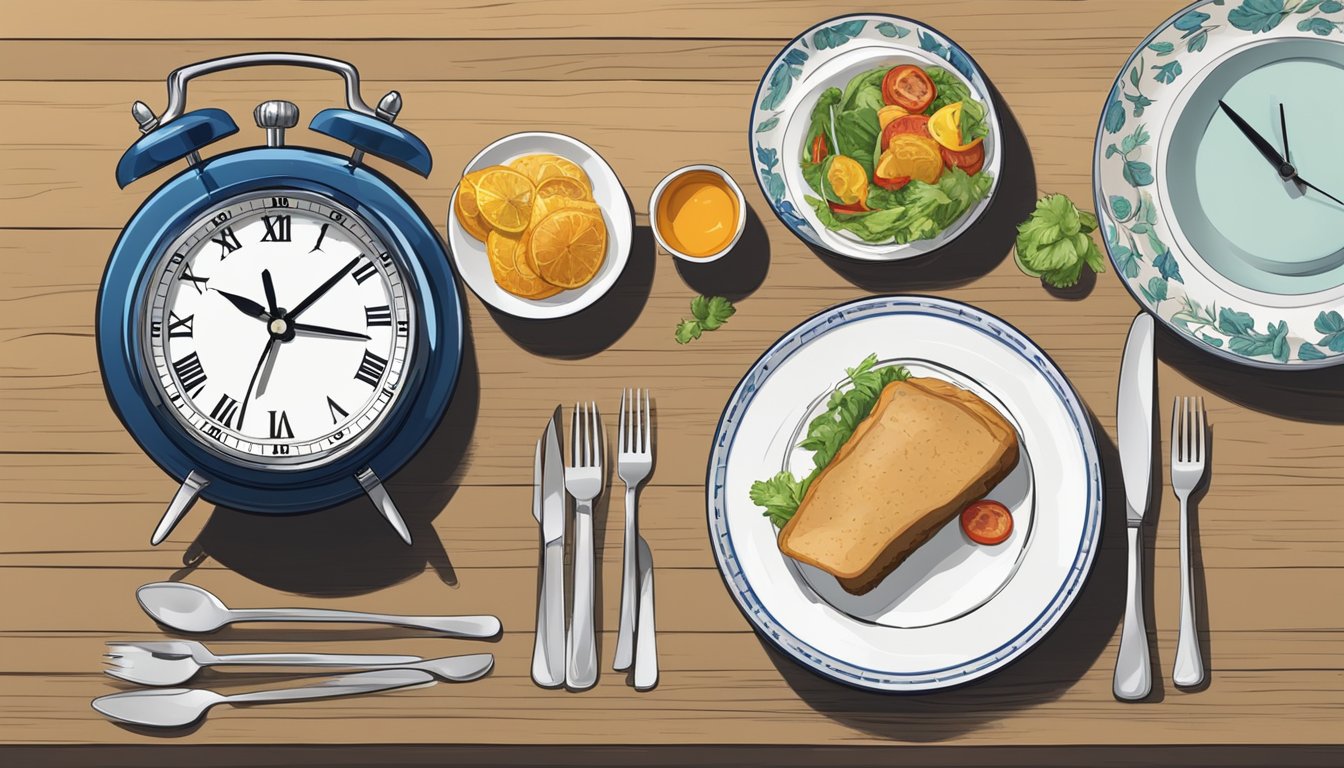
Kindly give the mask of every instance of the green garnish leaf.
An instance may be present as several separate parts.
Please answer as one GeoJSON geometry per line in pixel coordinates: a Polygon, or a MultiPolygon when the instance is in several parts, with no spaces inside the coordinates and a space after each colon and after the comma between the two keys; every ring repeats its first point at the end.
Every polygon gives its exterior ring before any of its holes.
{"type": "Polygon", "coordinates": [[[693,318],[689,320],[680,320],[675,331],[675,338],[678,343],[685,344],[701,337],[703,331],[713,331],[722,326],[737,310],[727,298],[719,296],[709,297],[701,295],[691,300],[690,307],[693,318]]]}
{"type": "Polygon", "coordinates": [[[1096,229],[1098,223],[1094,214],[1080,210],[1063,194],[1053,194],[1041,198],[1029,218],[1018,226],[1015,257],[1020,268],[1025,274],[1040,278],[1050,285],[1059,288],[1066,288],[1078,283],[1084,264],[1097,273],[1105,271],[1099,250],[1090,233],[1096,229]]]}
{"type": "Polygon", "coordinates": [[[806,434],[799,447],[813,452],[814,470],[800,481],[787,472],[782,472],[767,480],[758,481],[752,485],[750,495],[753,503],[765,509],[764,513],[776,525],[781,527],[792,517],[811,483],[832,460],[857,427],[871,412],[885,387],[893,381],[903,381],[911,376],[906,368],[898,365],[877,367],[877,355],[871,354],[855,367],[847,370],[848,380],[830,394],[825,411],[810,422],[806,434]]]}
{"type": "Polygon", "coordinates": [[[678,323],[675,332],[675,340],[680,344],[687,344],[691,341],[699,338],[702,334],[702,329],[699,323],[694,320],[683,320],[678,323]]]}

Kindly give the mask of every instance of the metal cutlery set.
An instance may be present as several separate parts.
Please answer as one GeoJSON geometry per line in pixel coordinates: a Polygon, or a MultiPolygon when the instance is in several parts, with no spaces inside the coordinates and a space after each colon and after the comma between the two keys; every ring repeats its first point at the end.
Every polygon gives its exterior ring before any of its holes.
{"type": "MultiPolygon", "coordinates": [[[[352,695],[434,684],[438,680],[463,683],[483,677],[493,668],[494,656],[488,653],[426,659],[416,656],[376,654],[260,653],[219,655],[195,641],[174,640],[153,642],[109,641],[107,675],[143,686],[175,686],[189,681],[204,667],[247,665],[345,669],[356,673],[327,678],[308,686],[227,695],[199,689],[161,688],[118,693],[94,699],[93,708],[112,720],[141,726],[176,727],[192,724],[216,704],[281,702],[352,695]]],[[[500,621],[494,616],[409,616],[320,609],[230,609],[210,592],[189,584],[162,581],[139,587],[136,597],[144,611],[162,625],[177,631],[192,633],[212,632],[235,622],[317,622],[374,623],[429,630],[449,637],[487,639],[501,633],[500,621]]]]}
{"type": "MultiPolygon", "coordinates": [[[[535,449],[533,515],[539,524],[541,572],[532,676],[537,685],[583,690],[596,684],[598,663],[594,624],[595,562],[593,506],[606,485],[604,429],[596,403],[575,405],[571,420],[570,462],[564,465],[561,453],[561,407],[557,407],[535,449]],[[565,616],[565,540],[569,517],[565,496],[573,497],[572,600],[568,625],[565,616]]],[[[644,692],[656,686],[658,674],[654,620],[653,567],[650,549],[638,533],[637,490],[650,474],[653,464],[651,408],[647,390],[623,390],[618,430],[617,474],[626,487],[624,538],[620,619],[613,668],[619,671],[633,668],[634,689],[644,692]]]]}
{"type": "MultiPolygon", "coordinates": [[[[1127,600],[1113,684],[1114,695],[1121,700],[1142,700],[1151,693],[1151,669],[1144,608],[1142,523],[1150,502],[1155,394],[1154,321],[1149,313],[1140,313],[1133,322],[1126,343],[1120,376],[1117,410],[1119,449],[1126,501],[1129,556],[1127,575],[1127,600]]],[[[1181,613],[1177,652],[1173,668],[1173,683],[1183,687],[1199,686],[1205,679],[1205,668],[1199,646],[1193,595],[1193,566],[1190,555],[1191,533],[1188,503],[1191,494],[1204,479],[1209,439],[1202,398],[1177,397],[1173,402],[1171,453],[1171,477],[1173,489],[1180,502],[1181,613]]]]}

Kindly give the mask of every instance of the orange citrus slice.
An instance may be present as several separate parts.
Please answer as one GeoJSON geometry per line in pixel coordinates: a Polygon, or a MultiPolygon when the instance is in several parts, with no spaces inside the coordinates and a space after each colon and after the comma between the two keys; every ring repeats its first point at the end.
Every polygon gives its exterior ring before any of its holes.
{"type": "Polygon", "coordinates": [[[601,216],[584,210],[566,208],[550,214],[540,221],[530,234],[529,253],[539,275],[548,283],[565,288],[577,288],[586,284],[597,274],[605,259],[607,236],[605,224],[601,216]]]}
{"type": "Polygon", "coordinates": [[[509,234],[519,234],[526,228],[530,220],[535,191],[535,187],[527,177],[517,171],[506,168],[491,168],[482,173],[475,183],[475,199],[482,218],[493,228],[509,234]]]}
{"type": "Polygon", "coordinates": [[[582,181],[565,176],[553,176],[541,182],[537,188],[537,193],[540,198],[558,196],[575,200],[592,201],[592,192],[582,181]]]}
{"type": "Polygon", "coordinates": [[[502,289],[521,298],[536,299],[546,298],[559,293],[561,289],[548,284],[535,275],[530,277],[517,270],[517,255],[521,240],[519,237],[507,235],[492,230],[486,240],[486,250],[494,280],[502,289]]]}
{"type": "Polygon", "coordinates": [[[474,190],[469,183],[464,182],[460,186],[453,206],[456,217],[463,228],[469,235],[478,240],[484,241],[491,230],[490,226],[481,218],[475,202],[474,190]],[[476,214],[468,213],[469,208],[477,210],[476,214]]]}
{"type": "Polygon", "coordinates": [[[934,139],[912,134],[898,134],[893,136],[887,149],[879,159],[878,166],[891,174],[888,178],[905,176],[930,184],[936,182],[944,168],[940,146],[934,139]]]}
{"type": "Polygon", "coordinates": [[[591,183],[586,174],[575,162],[557,155],[540,153],[522,156],[511,161],[506,165],[529,177],[535,184],[539,184],[547,179],[557,177],[567,177],[580,182],[586,187],[591,188],[591,183]]]}

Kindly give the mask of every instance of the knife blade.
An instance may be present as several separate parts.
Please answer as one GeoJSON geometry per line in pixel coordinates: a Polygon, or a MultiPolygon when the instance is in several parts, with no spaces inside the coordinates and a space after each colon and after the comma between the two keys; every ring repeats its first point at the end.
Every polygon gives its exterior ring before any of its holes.
{"type": "Polygon", "coordinates": [[[533,495],[533,513],[541,526],[541,585],[538,595],[537,625],[533,659],[532,676],[537,685],[550,688],[562,686],[565,678],[564,559],[565,504],[563,485],[563,462],[560,452],[559,421],[562,411],[557,407],[536,447],[533,495]]]}
{"type": "Polygon", "coordinates": [[[1118,385],[1117,418],[1118,445],[1125,492],[1128,547],[1127,590],[1126,607],[1113,681],[1113,692],[1117,699],[1132,701],[1146,698],[1151,690],[1151,671],[1143,600],[1142,523],[1150,501],[1154,404],[1154,323],[1151,315],[1142,311],[1132,323],[1125,347],[1118,385]]]}
{"type": "Polygon", "coordinates": [[[1154,397],[1154,352],[1153,345],[1154,325],[1152,316],[1145,312],[1136,317],[1131,326],[1124,353],[1120,376],[1117,406],[1117,426],[1122,473],[1124,483],[1128,523],[1132,525],[1140,524],[1148,507],[1151,485],[1154,397]]]}

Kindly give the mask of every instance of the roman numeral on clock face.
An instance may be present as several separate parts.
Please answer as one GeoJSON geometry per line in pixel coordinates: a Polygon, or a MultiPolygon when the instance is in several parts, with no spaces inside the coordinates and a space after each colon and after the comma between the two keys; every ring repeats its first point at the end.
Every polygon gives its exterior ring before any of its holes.
{"type": "Polygon", "coordinates": [[[322,243],[326,235],[330,222],[324,222],[321,227],[317,240],[310,252],[320,251],[322,243]]]}
{"type": "Polygon", "coordinates": [[[210,239],[221,246],[221,258],[227,257],[230,254],[241,247],[241,244],[231,227],[224,227],[219,231],[219,235],[210,239]]]}
{"type": "Polygon", "coordinates": [[[333,425],[339,423],[340,419],[349,416],[348,412],[346,411],[328,395],[327,402],[333,425]]]}
{"type": "Polygon", "coordinates": [[[372,262],[365,262],[352,272],[352,276],[358,284],[361,284],[371,277],[377,272],[372,262]]]}
{"type": "Polygon", "coordinates": [[[194,398],[204,387],[207,377],[197,354],[193,352],[183,358],[172,363],[173,367],[183,391],[194,398]]]}
{"type": "Polygon", "coordinates": [[[391,327],[392,317],[391,309],[389,305],[382,305],[374,307],[365,307],[366,321],[366,327],[383,326],[391,327]]]}
{"type": "Polygon", "coordinates": [[[215,406],[210,413],[210,418],[214,419],[227,428],[233,428],[232,420],[237,415],[239,403],[225,393],[220,398],[215,406]]]}
{"type": "Polygon", "coordinates": [[[193,273],[190,263],[184,265],[181,273],[179,277],[180,280],[190,281],[198,292],[198,294],[204,294],[203,286],[207,284],[209,279],[208,277],[198,277],[193,273]]]}
{"type": "Polygon", "coordinates": [[[262,220],[265,230],[260,242],[291,242],[291,217],[287,215],[263,215],[262,220]]]}
{"type": "Polygon", "coordinates": [[[386,369],[388,360],[366,350],[354,378],[375,387],[386,369]]]}
{"type": "Polygon", "coordinates": [[[174,313],[170,311],[169,316],[168,334],[170,338],[189,338],[193,336],[193,330],[194,314],[181,319],[174,313]]]}
{"type": "Polygon", "coordinates": [[[269,411],[270,424],[269,433],[270,438],[275,439],[293,439],[294,435],[291,428],[285,411],[278,411],[273,410],[269,411]]]}

